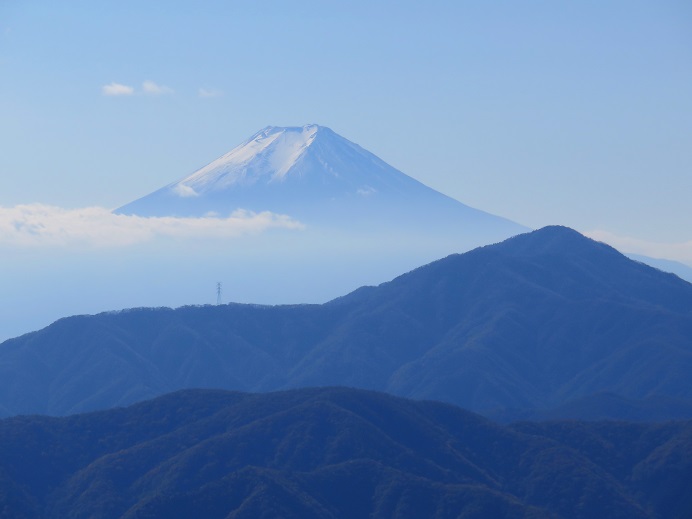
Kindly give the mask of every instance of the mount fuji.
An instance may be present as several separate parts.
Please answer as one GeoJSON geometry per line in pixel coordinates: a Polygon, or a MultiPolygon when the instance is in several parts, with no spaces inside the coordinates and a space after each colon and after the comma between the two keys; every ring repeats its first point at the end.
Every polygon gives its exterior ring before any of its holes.
{"type": "Polygon", "coordinates": [[[268,127],[261,130],[231,151],[184,178],[117,209],[115,213],[142,216],[176,216],[181,217],[226,216],[239,209],[255,212],[269,211],[290,216],[309,226],[333,230],[417,229],[427,232],[460,233],[471,239],[473,245],[502,239],[527,230],[521,225],[470,207],[428,187],[394,168],[358,145],[340,136],[327,127],[312,124],[301,127],[268,127]]]}

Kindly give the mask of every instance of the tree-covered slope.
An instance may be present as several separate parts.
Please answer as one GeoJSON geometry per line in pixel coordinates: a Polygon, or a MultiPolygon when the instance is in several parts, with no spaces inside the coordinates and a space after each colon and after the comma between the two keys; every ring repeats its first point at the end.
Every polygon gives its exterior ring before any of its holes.
{"type": "Polygon", "coordinates": [[[0,420],[0,517],[60,518],[285,517],[317,518],[358,517],[518,518],[522,517],[609,518],[685,517],[692,509],[684,487],[689,480],[692,427],[689,422],[648,425],[572,422],[502,426],[447,404],[411,401],[379,393],[343,388],[318,388],[266,394],[246,394],[207,390],[188,390],[124,408],[62,418],[31,416],[0,420]]]}
{"type": "Polygon", "coordinates": [[[404,396],[447,401],[476,411],[570,409],[570,404],[604,392],[629,402],[664,397],[681,405],[655,418],[686,416],[692,397],[692,285],[676,277],[630,260],[613,249],[564,227],[549,227],[496,244],[434,262],[377,287],[366,287],[324,305],[266,306],[232,304],[220,306],[136,310],[63,319],[42,330],[0,344],[0,414],[41,413],[57,415],[128,404],[178,389],[198,387],[261,391],[310,386],[343,385],[386,391],[404,396]]]}

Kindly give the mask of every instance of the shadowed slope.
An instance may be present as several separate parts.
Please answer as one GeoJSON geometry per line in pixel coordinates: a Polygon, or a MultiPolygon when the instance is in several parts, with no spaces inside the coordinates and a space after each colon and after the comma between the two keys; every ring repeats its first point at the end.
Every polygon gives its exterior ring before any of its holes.
{"type": "Polygon", "coordinates": [[[595,517],[628,518],[663,517],[667,511],[689,512],[690,504],[676,486],[663,491],[677,476],[689,473],[689,461],[675,461],[675,455],[691,447],[690,423],[647,426],[573,423],[501,427],[478,416],[444,404],[409,401],[363,390],[325,388],[258,395],[196,390],[180,392],[127,408],[65,418],[19,417],[0,421],[0,508],[13,517],[113,518],[176,517],[299,517],[304,518],[369,517],[505,518],[536,517],[590,518],[595,517]]]}

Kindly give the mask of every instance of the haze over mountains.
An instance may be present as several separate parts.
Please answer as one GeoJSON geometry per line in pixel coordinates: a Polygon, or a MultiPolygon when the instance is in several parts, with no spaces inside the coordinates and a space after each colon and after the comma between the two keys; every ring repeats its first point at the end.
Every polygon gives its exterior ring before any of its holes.
{"type": "MultiPolygon", "coordinates": [[[[649,399],[664,399],[670,411],[656,418],[685,416],[692,401],[692,284],[632,260],[611,248],[563,227],[549,227],[460,255],[453,255],[420,268],[377,287],[365,287],[326,304],[277,306],[230,305],[168,309],[144,309],[62,319],[43,330],[4,342],[0,347],[0,412],[5,415],[24,413],[64,414],[123,405],[182,388],[201,387],[262,391],[308,386],[343,385],[381,390],[409,397],[442,400],[491,415],[510,410],[543,411],[607,394],[645,411],[649,399]]],[[[608,415],[623,417],[615,404],[608,415]]]]}
{"type": "MultiPolygon", "coordinates": [[[[462,517],[647,518],[688,517],[692,508],[688,492],[692,478],[690,421],[663,424],[571,423],[497,425],[472,413],[437,402],[415,402],[361,389],[455,404],[501,421],[554,418],[656,421],[692,419],[692,284],[633,260],[566,227],[551,226],[435,261],[378,286],[365,286],[323,304],[260,305],[238,304],[136,309],[63,318],[46,328],[0,343],[0,416],[11,417],[0,421],[0,517],[326,517],[462,517]],[[101,409],[106,411],[63,418],[15,415],[28,414],[64,415],[101,409]],[[226,389],[269,394],[225,393],[226,389]],[[155,398],[121,410],[115,408],[155,398]]],[[[353,260],[368,271],[390,272],[403,262],[505,237],[522,229],[519,225],[468,207],[426,187],[325,128],[311,125],[300,128],[268,128],[198,172],[119,209],[117,214],[208,219],[231,214],[280,213],[301,221],[306,229],[290,236],[279,233],[238,242],[164,244],[154,262],[157,271],[184,264],[192,282],[208,276],[212,288],[219,272],[270,277],[277,264],[302,298],[313,286],[353,279],[353,260]]],[[[114,286],[127,291],[123,278],[113,277],[114,286]]],[[[180,280],[172,270],[167,279],[180,280]]]]}
{"type": "MultiPolygon", "coordinates": [[[[100,214],[110,216],[96,246],[81,238],[80,223],[93,220],[93,214],[77,214],[65,224],[77,226],[74,245],[60,246],[61,237],[76,230],[55,228],[55,245],[41,245],[37,238],[46,230],[30,218],[25,225],[13,224],[9,228],[36,229],[29,248],[0,247],[5,272],[0,288],[4,296],[0,301],[0,341],[39,329],[61,317],[134,307],[179,306],[214,302],[216,282],[224,283],[224,301],[272,304],[295,303],[322,303],[365,285],[375,285],[442,257],[504,239],[529,229],[465,205],[431,189],[400,172],[357,145],[320,125],[288,128],[268,127],[199,171],[120,208],[117,215],[100,214]],[[240,218],[252,218],[252,211],[262,211],[264,221],[272,221],[272,214],[284,213],[292,217],[290,226],[247,225],[244,232],[224,231],[221,236],[191,231],[211,227],[225,229],[222,217],[234,213],[240,218]],[[132,234],[149,237],[129,245],[109,245],[110,239],[132,234]],[[125,214],[158,215],[165,218],[129,217],[125,214]],[[172,215],[194,216],[184,221],[168,219],[172,215]],[[179,230],[189,229],[181,238],[179,230]]],[[[458,172],[473,182],[473,172],[458,172]]],[[[171,172],[172,177],[185,172],[171,172]]]]}
{"type": "Polygon", "coordinates": [[[318,125],[288,128],[268,127],[196,173],[173,171],[170,178],[186,177],[116,210],[114,214],[104,209],[98,217],[106,222],[101,232],[93,223],[93,212],[77,213],[65,219],[66,230],[50,220],[54,245],[43,244],[39,238],[47,230],[30,217],[6,227],[12,231],[22,229],[30,248],[4,247],[0,249],[8,274],[0,287],[5,297],[0,302],[0,340],[42,327],[63,316],[132,307],[201,304],[215,301],[215,282],[224,282],[225,301],[260,303],[322,303],[364,285],[378,284],[404,272],[444,256],[503,239],[528,229],[520,225],[465,205],[419,183],[357,145],[318,125]],[[99,242],[93,245],[81,227],[88,221],[99,242]],[[144,237],[124,246],[117,240],[144,237]],[[69,246],[60,245],[65,236],[73,237],[69,246]],[[246,223],[228,222],[229,214],[246,223]],[[269,222],[287,222],[291,225],[265,225],[269,222]]]}

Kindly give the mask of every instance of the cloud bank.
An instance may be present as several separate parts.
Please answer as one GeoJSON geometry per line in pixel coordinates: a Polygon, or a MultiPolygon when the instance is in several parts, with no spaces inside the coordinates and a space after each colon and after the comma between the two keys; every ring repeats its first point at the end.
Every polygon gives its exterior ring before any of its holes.
{"type": "Polygon", "coordinates": [[[587,236],[596,240],[604,242],[612,246],[625,253],[630,253],[637,254],[654,258],[675,260],[692,266],[692,241],[680,242],[653,242],[630,237],[622,236],[617,235],[608,231],[600,230],[594,230],[583,233],[587,236]]]}
{"type": "Polygon", "coordinates": [[[193,218],[159,217],[144,217],[112,214],[108,209],[97,207],[67,209],[41,204],[29,204],[10,207],[0,207],[0,245],[18,247],[58,246],[117,247],[139,244],[159,238],[230,238],[257,234],[273,229],[299,230],[305,228],[301,223],[287,216],[267,212],[255,213],[243,210],[234,211],[228,218],[211,217],[193,218]]]}

